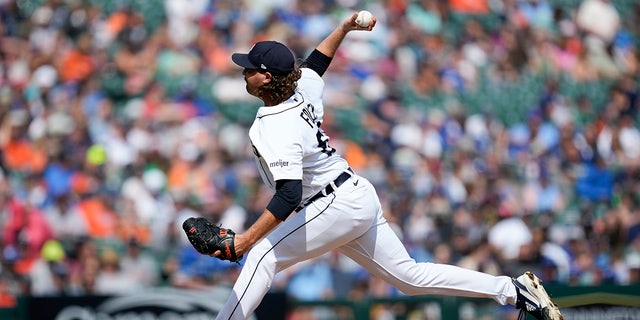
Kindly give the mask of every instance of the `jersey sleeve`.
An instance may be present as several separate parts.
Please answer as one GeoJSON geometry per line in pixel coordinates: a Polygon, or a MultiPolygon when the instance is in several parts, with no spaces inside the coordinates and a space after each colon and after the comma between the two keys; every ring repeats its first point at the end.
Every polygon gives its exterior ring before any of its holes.
{"type": "Polygon", "coordinates": [[[332,57],[327,56],[316,49],[314,49],[303,63],[303,67],[307,67],[315,71],[321,78],[328,68],[332,60],[332,57]]]}

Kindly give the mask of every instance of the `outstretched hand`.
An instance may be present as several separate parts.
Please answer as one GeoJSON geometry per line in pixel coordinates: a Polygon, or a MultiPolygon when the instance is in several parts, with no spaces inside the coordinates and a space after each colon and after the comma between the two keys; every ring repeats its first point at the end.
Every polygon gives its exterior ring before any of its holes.
{"type": "Polygon", "coordinates": [[[351,31],[357,30],[360,31],[371,31],[375,26],[377,21],[374,15],[371,17],[371,21],[367,27],[363,27],[357,24],[356,20],[358,16],[358,12],[354,12],[351,16],[346,18],[341,24],[337,25],[335,29],[324,39],[320,43],[316,48],[319,52],[328,57],[333,58],[338,48],[347,34],[351,31]]]}
{"type": "Polygon", "coordinates": [[[367,27],[363,27],[357,24],[356,20],[358,16],[358,12],[355,12],[342,23],[342,27],[344,32],[349,32],[355,30],[372,31],[376,24],[376,19],[374,15],[369,25],[367,27]]]}

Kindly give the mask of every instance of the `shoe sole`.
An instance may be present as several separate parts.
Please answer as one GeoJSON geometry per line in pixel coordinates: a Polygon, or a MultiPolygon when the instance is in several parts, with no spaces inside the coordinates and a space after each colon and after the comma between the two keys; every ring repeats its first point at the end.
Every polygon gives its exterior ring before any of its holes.
{"type": "Polygon", "coordinates": [[[526,272],[525,274],[529,281],[524,281],[524,285],[526,286],[527,290],[536,296],[541,305],[543,310],[546,310],[545,315],[546,320],[564,320],[556,303],[553,302],[542,285],[542,280],[537,277],[536,275],[531,272],[526,272]]]}

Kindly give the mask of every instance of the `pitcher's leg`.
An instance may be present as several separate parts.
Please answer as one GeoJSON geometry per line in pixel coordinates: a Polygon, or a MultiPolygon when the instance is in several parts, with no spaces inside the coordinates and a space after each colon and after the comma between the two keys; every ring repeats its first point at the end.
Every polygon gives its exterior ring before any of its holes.
{"type": "Polygon", "coordinates": [[[260,303],[264,296],[268,291],[276,271],[275,257],[270,250],[271,246],[266,239],[262,239],[248,254],[244,262],[239,276],[234,285],[230,296],[216,318],[218,320],[246,320],[260,303]]]}
{"type": "Polygon", "coordinates": [[[264,239],[257,243],[248,254],[239,277],[234,285],[232,294],[216,319],[245,319],[253,312],[269,289],[276,273],[300,261],[316,257],[351,241],[367,230],[374,220],[353,219],[347,214],[350,204],[347,200],[340,203],[334,202],[335,196],[330,195],[319,200],[296,214],[291,216],[264,239]]]}
{"type": "Polygon", "coordinates": [[[450,265],[427,263],[418,263],[409,256],[403,244],[397,237],[386,221],[381,217],[380,223],[370,229],[361,237],[342,247],[340,251],[367,269],[374,275],[382,278],[401,291],[409,295],[429,294],[455,296],[491,298],[502,305],[509,304],[515,304],[516,291],[510,278],[505,276],[495,276],[450,265]]]}

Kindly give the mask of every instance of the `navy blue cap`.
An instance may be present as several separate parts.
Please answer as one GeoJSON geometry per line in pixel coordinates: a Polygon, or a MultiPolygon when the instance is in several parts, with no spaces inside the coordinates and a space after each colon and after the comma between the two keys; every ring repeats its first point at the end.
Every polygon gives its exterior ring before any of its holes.
{"type": "Polygon", "coordinates": [[[255,44],[247,54],[241,53],[233,53],[232,58],[233,62],[242,67],[262,71],[267,71],[279,75],[286,74],[294,70],[295,60],[293,53],[282,43],[275,41],[262,41],[255,44]]]}

